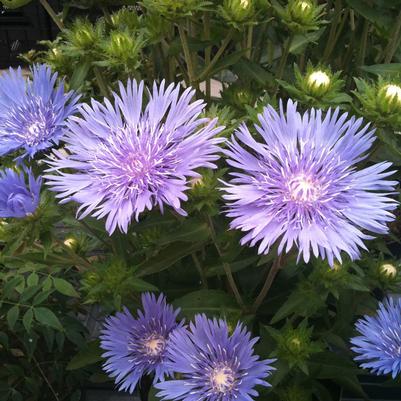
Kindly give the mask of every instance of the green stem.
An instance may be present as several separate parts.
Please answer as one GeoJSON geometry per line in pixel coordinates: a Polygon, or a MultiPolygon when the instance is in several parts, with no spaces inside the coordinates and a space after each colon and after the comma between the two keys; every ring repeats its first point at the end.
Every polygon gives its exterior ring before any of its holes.
{"type": "Polygon", "coordinates": [[[323,57],[323,61],[327,61],[335,45],[335,35],[336,37],[337,26],[340,20],[342,11],[342,0],[337,0],[335,1],[334,10],[334,14],[332,19],[331,24],[329,35],[327,42],[327,45],[324,52],[323,57]]]}
{"type": "MultiPolygon", "coordinates": [[[[290,35],[287,40],[286,44],[283,50],[277,72],[276,79],[279,80],[282,78],[287,61],[290,50],[290,48],[293,38],[293,34],[290,34],[290,35]]],[[[275,90],[277,90],[278,86],[278,82],[277,81],[275,90]]]]}
{"type": "Polygon", "coordinates": [[[203,289],[208,289],[208,286],[207,277],[203,268],[195,252],[191,254],[192,258],[200,276],[201,281],[203,289]]]}
{"type": "Polygon", "coordinates": [[[251,59],[252,53],[252,49],[253,31],[253,27],[251,24],[248,28],[247,38],[246,45],[246,57],[249,59],[251,59]]]}
{"type": "Polygon", "coordinates": [[[274,261],[271,268],[270,269],[263,286],[254,303],[252,308],[253,312],[256,312],[265,299],[267,294],[270,289],[275,278],[282,266],[282,258],[280,254],[274,261]]]}
{"type": "Polygon", "coordinates": [[[93,68],[97,83],[102,95],[107,98],[109,95],[109,89],[105,80],[103,74],[101,70],[98,66],[94,66],[93,68]]]}
{"type": "Polygon", "coordinates": [[[239,306],[243,309],[245,309],[245,305],[241,295],[236,284],[229,264],[223,261],[223,254],[218,244],[215,230],[212,219],[208,214],[207,219],[210,230],[211,237],[214,245],[220,258],[230,287],[232,291],[239,306]]]}
{"type": "Polygon", "coordinates": [[[185,61],[186,62],[189,81],[190,86],[192,86],[194,82],[194,73],[192,59],[189,47],[187,36],[185,30],[181,24],[179,24],[178,27],[179,34],[181,42],[183,49],[185,61]]]}
{"type": "MultiPolygon", "coordinates": [[[[206,41],[210,41],[210,15],[207,13],[205,13],[204,18],[204,37],[206,41]]],[[[211,60],[211,54],[212,48],[213,47],[209,46],[205,49],[205,63],[206,67],[210,64],[211,60]]],[[[207,78],[205,83],[206,89],[206,100],[209,101],[211,96],[211,79],[207,78]]]]}
{"type": "Polygon", "coordinates": [[[38,362],[35,357],[36,356],[32,356],[32,358],[36,366],[46,383],[53,395],[56,401],[60,401],[60,399],[57,394],[50,382],[44,373],[38,362]]]}
{"type": "Polygon", "coordinates": [[[365,19],[363,29],[361,42],[359,56],[359,65],[364,65],[364,62],[366,54],[367,44],[369,31],[370,25],[367,19],[366,21],[365,19]]]}
{"type": "Polygon", "coordinates": [[[48,0],[40,0],[41,5],[45,8],[46,11],[49,15],[53,21],[60,30],[61,31],[65,29],[62,19],[60,19],[53,9],[47,1],[48,0]]]}
{"type": "Polygon", "coordinates": [[[397,17],[396,23],[389,42],[386,49],[386,55],[384,61],[384,63],[390,63],[398,47],[400,38],[401,28],[401,10],[397,17]]]}
{"type": "Polygon", "coordinates": [[[209,74],[222,55],[226,49],[233,36],[234,32],[234,28],[231,28],[221,45],[219,49],[211,61],[207,66],[201,73],[197,79],[198,82],[200,82],[207,78],[209,74]]]}

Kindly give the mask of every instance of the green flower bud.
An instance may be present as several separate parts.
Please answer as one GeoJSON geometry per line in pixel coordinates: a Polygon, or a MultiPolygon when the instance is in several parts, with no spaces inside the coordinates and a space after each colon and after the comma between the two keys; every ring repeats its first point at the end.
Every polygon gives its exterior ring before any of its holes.
{"type": "Polygon", "coordinates": [[[224,19],[230,24],[237,28],[241,28],[239,24],[242,24],[250,21],[254,15],[254,0],[225,0],[222,7],[220,7],[220,12],[224,19]]]}
{"type": "Polygon", "coordinates": [[[81,20],[79,19],[73,24],[71,28],[65,31],[65,33],[68,45],[65,48],[65,52],[72,55],[87,56],[91,53],[98,48],[98,46],[102,39],[104,32],[104,25],[101,21],[94,25],[90,22],[86,20],[81,20]]]}
{"type": "Polygon", "coordinates": [[[360,113],[366,118],[375,122],[376,125],[380,127],[391,126],[391,127],[399,130],[401,123],[401,84],[400,80],[393,79],[389,80],[381,77],[380,76],[376,82],[356,78],[355,81],[357,88],[357,90],[353,92],[360,102],[360,113]]]}
{"type": "Polygon", "coordinates": [[[331,80],[330,76],[326,72],[319,70],[315,71],[314,71],[308,75],[307,79],[307,83],[311,93],[319,95],[323,95],[324,94],[329,90],[331,82],[331,80]]]}
{"type": "Polygon", "coordinates": [[[391,279],[396,277],[398,272],[397,268],[392,264],[388,263],[383,263],[379,268],[379,272],[385,277],[391,279]]]}
{"type": "Polygon", "coordinates": [[[295,33],[305,33],[309,31],[313,31],[319,29],[319,26],[324,22],[321,18],[324,12],[325,5],[318,5],[316,0],[290,0],[285,8],[277,3],[273,3],[273,7],[277,13],[281,18],[282,22],[287,26],[289,30],[295,33]]]}
{"type": "Polygon", "coordinates": [[[321,65],[314,67],[309,61],[304,75],[295,64],[294,69],[295,83],[292,85],[284,81],[279,81],[280,85],[288,92],[290,96],[309,106],[325,109],[352,102],[352,98],[343,92],[344,86],[344,81],[340,79],[340,72],[334,73],[329,68],[321,65]]]}
{"type": "Polygon", "coordinates": [[[207,2],[195,0],[143,0],[143,3],[146,9],[147,9],[151,12],[170,18],[178,18],[192,15],[196,12],[206,10],[207,2]]]}

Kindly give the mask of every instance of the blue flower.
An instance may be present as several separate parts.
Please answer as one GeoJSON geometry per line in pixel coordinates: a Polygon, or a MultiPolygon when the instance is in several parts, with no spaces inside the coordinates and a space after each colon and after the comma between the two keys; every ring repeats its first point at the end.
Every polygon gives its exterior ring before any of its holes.
{"type": "Polygon", "coordinates": [[[162,390],[157,394],[164,400],[205,401],[249,401],[259,393],[253,388],[257,385],[270,386],[266,379],[274,368],[269,365],[275,360],[259,360],[258,356],[254,354],[254,346],[258,339],[251,336],[242,325],[238,324],[231,335],[229,335],[227,324],[224,320],[209,319],[204,315],[196,315],[194,323],[190,323],[189,330],[180,327],[171,334],[168,346],[169,364],[170,369],[180,375],[179,379],[162,382],[155,385],[156,388],[162,390]]]}
{"type": "Polygon", "coordinates": [[[367,152],[375,139],[373,130],[369,131],[369,125],[362,127],[363,119],[348,118],[347,112],[340,115],[339,108],[323,116],[322,111],[312,109],[301,115],[297,110],[297,105],[289,99],[286,114],[281,105],[279,114],[269,105],[259,117],[260,125],[254,125],[262,141],[257,141],[244,124],[236,132],[226,150],[229,164],[237,170],[231,174],[233,178],[224,187],[224,198],[227,202],[227,215],[232,218],[231,227],[248,233],[241,240],[242,244],[248,243],[252,246],[259,244],[258,253],[268,253],[274,244],[278,243],[278,253],[288,252],[295,246],[306,263],[310,260],[311,252],[316,257],[326,258],[331,266],[337,258],[341,263],[341,251],[347,253],[352,260],[360,257],[360,248],[366,249],[363,240],[374,238],[366,232],[384,234],[388,232],[387,223],[394,219],[392,212],[398,203],[390,197],[397,182],[385,179],[394,172],[386,171],[392,163],[384,162],[358,169],[358,162],[367,158],[367,152]]]}
{"type": "Polygon", "coordinates": [[[101,348],[107,351],[102,355],[107,359],[104,365],[104,369],[115,381],[121,390],[132,392],[143,375],[154,374],[154,382],[164,380],[164,376],[170,373],[165,363],[166,359],[166,345],[172,331],[183,325],[175,321],[180,310],[174,310],[172,306],[166,304],[166,298],[162,294],[156,299],[155,295],[147,293],[142,296],[143,311],[137,310],[138,317],[134,318],[126,308],[122,312],[107,318],[101,334],[101,348]]]}
{"type": "Polygon", "coordinates": [[[39,203],[42,178],[35,179],[30,169],[26,169],[26,173],[22,172],[18,173],[11,169],[7,169],[0,172],[0,218],[22,218],[30,214],[34,213],[39,203]],[[28,177],[28,187],[26,183],[26,174],[28,177]]]}
{"type": "Polygon", "coordinates": [[[201,177],[195,170],[201,167],[208,168],[215,168],[219,150],[218,144],[223,139],[214,137],[224,128],[216,127],[217,119],[199,118],[205,106],[201,100],[191,102],[195,90],[188,88],[180,96],[180,87],[172,84],[166,88],[163,81],[160,86],[154,84],[152,92],[148,90],[149,100],[147,106],[143,108],[144,88],[143,81],[138,85],[136,81],[129,81],[126,87],[120,83],[120,95],[114,94],[114,105],[107,100],[102,104],[93,100],[91,106],[86,105],[81,108],[82,118],[72,118],[68,124],[69,130],[64,139],[67,144],[65,153],[55,152],[56,158],[48,161],[54,174],[45,175],[52,190],[60,193],[56,196],[64,202],[74,201],[82,205],[78,210],[80,219],[90,214],[98,218],[106,217],[106,229],[111,235],[117,227],[125,233],[133,217],[138,220],[140,213],[158,206],[163,213],[165,204],[171,207],[182,216],[186,214],[180,203],[187,200],[186,191],[189,187],[189,179],[201,177]]]}
{"type": "Polygon", "coordinates": [[[76,111],[79,96],[72,92],[65,93],[63,82],[56,88],[57,73],[52,75],[50,67],[43,65],[37,65],[32,68],[32,80],[23,78],[21,69],[14,70],[10,68],[9,72],[0,76],[0,155],[4,155],[17,150],[23,150],[22,157],[32,157],[38,152],[58,144],[63,134],[66,119],[76,111]]]}
{"type": "Polygon", "coordinates": [[[401,298],[397,300],[390,298],[383,303],[380,303],[376,316],[366,316],[356,322],[356,329],[361,335],[350,339],[353,345],[352,350],[358,354],[355,358],[356,361],[365,361],[359,365],[379,375],[391,373],[394,378],[401,373],[401,298]]]}

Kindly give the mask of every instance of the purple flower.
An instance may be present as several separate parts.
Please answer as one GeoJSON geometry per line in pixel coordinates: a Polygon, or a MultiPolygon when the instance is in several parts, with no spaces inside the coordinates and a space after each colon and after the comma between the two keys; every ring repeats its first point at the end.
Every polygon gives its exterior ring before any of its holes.
{"type": "Polygon", "coordinates": [[[31,170],[26,168],[26,173],[22,172],[18,173],[11,169],[7,169],[0,172],[0,218],[22,218],[34,212],[39,204],[41,183],[42,181],[41,177],[35,180],[31,170]],[[26,174],[28,177],[29,187],[26,183],[26,174]]]}
{"type": "Polygon", "coordinates": [[[0,77],[0,156],[20,149],[24,151],[22,157],[32,157],[38,152],[58,144],[63,134],[66,119],[75,112],[77,102],[79,97],[72,92],[65,93],[63,83],[56,87],[57,72],[52,75],[50,67],[43,65],[37,65],[32,68],[32,80],[24,78],[20,68],[16,70],[11,69],[0,77]]]}
{"type": "Polygon", "coordinates": [[[195,315],[195,322],[190,324],[189,331],[184,328],[178,329],[171,334],[168,346],[169,364],[171,370],[180,374],[180,378],[159,383],[154,386],[161,390],[157,395],[164,400],[204,401],[217,401],[250,400],[259,393],[253,388],[257,385],[270,386],[265,380],[274,368],[269,365],[275,360],[259,360],[258,356],[254,354],[254,346],[258,339],[251,336],[242,325],[238,324],[231,335],[229,335],[227,324],[224,320],[209,319],[204,315],[195,315]]]}
{"type": "Polygon", "coordinates": [[[267,253],[273,244],[278,240],[278,253],[287,252],[295,245],[305,262],[309,262],[311,250],[316,257],[327,258],[330,265],[337,259],[341,262],[340,252],[344,250],[353,260],[360,256],[359,247],[366,249],[362,240],[373,239],[365,231],[383,234],[389,232],[386,223],[393,220],[394,216],[390,211],[396,208],[397,203],[388,196],[392,193],[397,182],[386,180],[393,172],[385,172],[391,163],[383,162],[357,170],[357,163],[366,158],[366,153],[374,140],[374,131],[368,131],[368,124],[362,128],[362,119],[347,118],[347,113],[339,114],[339,108],[322,116],[322,111],[312,109],[302,115],[296,111],[296,103],[288,100],[286,117],[281,103],[279,114],[269,105],[259,117],[260,126],[254,125],[264,142],[256,141],[244,124],[239,128],[225,152],[229,156],[228,163],[240,171],[231,173],[233,179],[224,186],[224,198],[228,203],[228,216],[233,218],[230,227],[247,232],[240,243],[259,244],[259,253],[267,253]]]}
{"type": "Polygon", "coordinates": [[[356,329],[362,335],[350,339],[353,345],[352,350],[358,354],[355,358],[356,361],[366,361],[359,365],[363,368],[370,369],[372,373],[381,374],[387,374],[391,373],[393,378],[401,373],[401,298],[397,300],[390,298],[383,303],[380,303],[379,309],[376,316],[366,316],[356,322],[356,329]]]}
{"type": "Polygon", "coordinates": [[[101,348],[107,351],[102,355],[107,359],[104,365],[104,369],[115,381],[121,390],[125,390],[132,393],[142,376],[148,374],[154,374],[154,382],[164,379],[165,375],[170,373],[165,363],[166,357],[166,345],[172,331],[178,327],[182,327],[182,323],[177,324],[176,320],[179,310],[174,310],[172,306],[166,304],[166,299],[162,294],[156,299],[154,294],[147,293],[142,295],[143,312],[138,310],[138,317],[134,318],[126,308],[122,312],[107,318],[101,336],[101,348]]]}
{"type": "Polygon", "coordinates": [[[195,91],[189,88],[179,97],[179,87],[172,84],[165,89],[164,80],[159,88],[154,83],[153,92],[148,93],[150,99],[145,109],[142,108],[143,98],[143,81],[138,86],[136,81],[129,81],[126,89],[120,82],[120,95],[114,94],[114,105],[107,100],[103,105],[93,99],[91,106],[85,105],[81,108],[82,118],[72,118],[69,123],[69,131],[65,137],[67,153],[55,151],[56,159],[48,162],[57,174],[46,176],[53,191],[61,192],[57,196],[65,202],[72,200],[81,204],[78,213],[81,219],[90,214],[99,219],[107,216],[106,229],[111,235],[118,226],[121,231],[126,232],[133,215],[137,221],[140,213],[157,205],[163,213],[164,204],[171,206],[181,215],[185,215],[180,202],[188,200],[185,192],[188,188],[188,177],[195,178],[200,176],[194,170],[200,167],[216,168],[212,162],[218,159],[219,143],[222,139],[214,137],[223,127],[216,127],[217,119],[198,118],[206,105],[200,100],[190,103],[195,91]],[[63,169],[71,169],[73,172],[64,172],[63,169]]]}

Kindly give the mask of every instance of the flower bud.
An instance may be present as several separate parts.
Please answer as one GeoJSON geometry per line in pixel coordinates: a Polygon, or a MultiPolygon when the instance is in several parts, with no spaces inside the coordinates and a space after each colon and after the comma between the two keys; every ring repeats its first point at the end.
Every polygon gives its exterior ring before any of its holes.
{"type": "Polygon", "coordinates": [[[379,270],[382,275],[388,278],[393,278],[397,275],[398,271],[396,267],[392,264],[388,263],[385,263],[380,266],[379,270]]]}
{"type": "Polygon", "coordinates": [[[240,23],[243,23],[250,20],[254,14],[254,7],[253,0],[225,0],[221,9],[220,8],[223,18],[225,19],[231,24],[235,26],[240,23]]]}
{"type": "Polygon", "coordinates": [[[331,81],[330,77],[326,72],[319,70],[312,72],[307,78],[307,82],[311,92],[318,92],[323,93],[327,91],[330,85],[331,81]]]}
{"type": "Polygon", "coordinates": [[[77,245],[77,240],[75,238],[71,237],[70,237],[66,239],[65,238],[64,242],[63,242],[65,246],[71,249],[75,249],[75,248],[77,245]]]}

